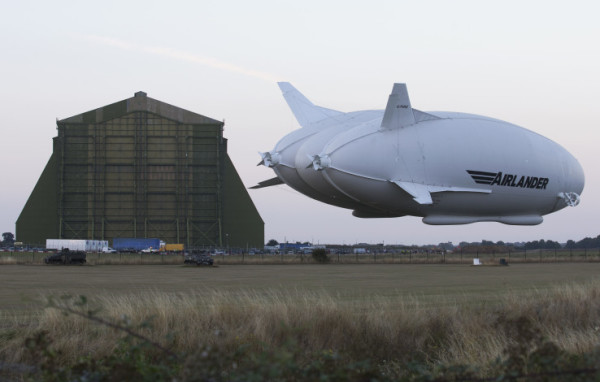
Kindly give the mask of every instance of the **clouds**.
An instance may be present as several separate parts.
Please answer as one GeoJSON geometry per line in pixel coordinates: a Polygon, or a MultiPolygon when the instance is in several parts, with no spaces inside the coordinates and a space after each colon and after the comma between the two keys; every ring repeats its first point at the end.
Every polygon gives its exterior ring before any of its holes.
{"type": "Polygon", "coordinates": [[[263,80],[269,82],[274,82],[278,81],[279,77],[272,74],[251,69],[220,60],[212,57],[208,57],[186,51],[177,50],[172,48],[161,46],[149,46],[132,43],[119,39],[95,35],[83,35],[81,38],[92,43],[134,52],[155,55],[179,61],[188,62],[216,69],[239,74],[263,80]]]}

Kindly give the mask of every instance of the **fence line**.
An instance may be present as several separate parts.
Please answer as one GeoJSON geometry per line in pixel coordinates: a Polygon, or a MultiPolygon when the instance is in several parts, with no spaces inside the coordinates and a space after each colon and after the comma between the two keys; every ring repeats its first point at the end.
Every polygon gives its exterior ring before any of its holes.
{"type": "MultiPolygon", "coordinates": [[[[485,265],[499,264],[501,259],[508,263],[528,263],[593,262],[600,262],[600,248],[588,249],[512,250],[501,252],[490,252],[482,253],[470,251],[466,253],[462,251],[446,252],[424,251],[379,252],[358,254],[354,253],[332,253],[328,255],[330,263],[353,264],[473,264],[473,259],[478,258],[481,263],[485,265]]],[[[148,264],[183,264],[184,253],[87,253],[87,265],[106,265],[129,264],[133,265],[148,264]]],[[[311,255],[302,253],[296,254],[280,253],[276,254],[258,253],[252,255],[244,252],[238,252],[232,251],[232,253],[213,254],[214,264],[306,264],[315,263],[311,255]]],[[[44,264],[44,258],[50,253],[38,252],[0,252],[0,264],[44,264]]]]}

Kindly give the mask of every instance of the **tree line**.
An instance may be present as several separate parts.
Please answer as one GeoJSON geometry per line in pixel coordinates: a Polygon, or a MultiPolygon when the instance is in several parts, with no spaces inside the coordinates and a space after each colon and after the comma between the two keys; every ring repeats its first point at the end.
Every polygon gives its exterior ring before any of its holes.
{"type": "Polygon", "coordinates": [[[10,232],[6,232],[2,233],[2,240],[0,243],[0,247],[9,247],[13,246],[15,241],[14,238],[14,234],[13,234],[10,232]]]}
{"type": "MultiPolygon", "coordinates": [[[[506,243],[502,241],[494,242],[486,240],[482,240],[481,242],[461,242],[459,245],[460,248],[471,248],[475,247],[484,248],[491,248],[497,250],[504,250],[511,248],[518,250],[522,249],[526,250],[549,249],[559,249],[564,247],[557,241],[540,239],[540,240],[529,241],[524,243],[506,243]]],[[[594,238],[587,237],[579,241],[569,240],[565,243],[564,248],[571,249],[583,249],[600,248],[600,234],[594,238]]],[[[442,244],[447,247],[448,243],[439,243],[441,247],[442,244]]]]}

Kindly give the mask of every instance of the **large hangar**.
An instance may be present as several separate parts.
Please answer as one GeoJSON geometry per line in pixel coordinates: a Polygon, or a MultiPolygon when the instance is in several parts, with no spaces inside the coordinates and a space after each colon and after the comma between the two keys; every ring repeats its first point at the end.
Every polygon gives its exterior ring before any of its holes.
{"type": "Polygon", "coordinates": [[[137,92],[134,97],[75,116],[57,121],[58,136],[54,138],[52,154],[16,223],[17,240],[27,243],[44,243],[47,238],[111,240],[116,237],[157,237],[167,242],[185,244],[189,247],[218,246],[243,247],[262,247],[264,240],[264,224],[227,153],[227,141],[223,136],[224,123],[150,98],[143,92],[137,92]]]}

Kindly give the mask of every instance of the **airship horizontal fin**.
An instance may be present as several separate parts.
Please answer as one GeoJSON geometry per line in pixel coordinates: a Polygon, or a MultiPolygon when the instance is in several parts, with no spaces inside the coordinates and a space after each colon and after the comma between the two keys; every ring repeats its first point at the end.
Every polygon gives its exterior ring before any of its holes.
{"type": "Polygon", "coordinates": [[[258,183],[257,185],[250,187],[250,189],[256,189],[268,187],[277,185],[284,184],[284,183],[280,178],[276,177],[258,183]]]}
{"type": "Polygon", "coordinates": [[[430,192],[427,186],[425,185],[409,182],[394,181],[393,182],[405,191],[412,196],[415,201],[420,204],[431,204],[433,203],[430,192]]]}
{"type": "Polygon", "coordinates": [[[392,181],[397,185],[413,197],[416,202],[420,204],[432,204],[433,202],[431,196],[432,193],[441,192],[460,192],[483,193],[491,193],[491,190],[487,189],[471,188],[460,187],[428,185],[410,182],[398,181],[392,181]]]}
{"type": "Polygon", "coordinates": [[[344,114],[343,112],[338,111],[317,106],[310,101],[292,85],[287,82],[278,82],[278,84],[288,105],[299,123],[302,127],[306,127],[313,123],[329,118],[344,114]]]}

